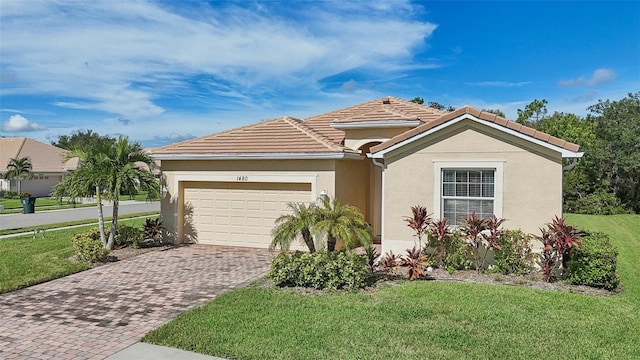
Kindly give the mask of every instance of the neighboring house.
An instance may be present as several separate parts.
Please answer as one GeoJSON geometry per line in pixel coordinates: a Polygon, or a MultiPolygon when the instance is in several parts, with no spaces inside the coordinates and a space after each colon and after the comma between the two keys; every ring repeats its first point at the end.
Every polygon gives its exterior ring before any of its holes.
{"type": "Polygon", "coordinates": [[[166,227],[172,230],[178,242],[193,240],[199,243],[267,248],[271,240],[270,232],[275,219],[285,211],[287,201],[312,203],[325,194],[360,208],[373,228],[375,237],[382,243],[382,252],[392,250],[397,253],[414,245],[413,233],[403,220],[413,205],[426,205],[435,218],[448,217],[454,224],[474,210],[481,216],[493,214],[508,219],[504,227],[533,232],[562,212],[563,158],[579,158],[578,146],[489,113],[466,107],[448,113],[392,97],[388,97],[300,120],[287,117],[279,118],[154,149],[153,155],[161,164],[166,195],[162,201],[162,214],[166,227]]]}
{"type": "Polygon", "coordinates": [[[27,157],[31,160],[33,177],[30,179],[23,179],[21,182],[21,191],[27,191],[36,197],[42,197],[49,196],[52,189],[69,171],[75,169],[75,164],[71,161],[65,164],[64,157],[66,150],[25,137],[4,137],[0,139],[0,190],[8,190],[17,191],[17,180],[8,180],[4,178],[10,159],[27,157]]]}

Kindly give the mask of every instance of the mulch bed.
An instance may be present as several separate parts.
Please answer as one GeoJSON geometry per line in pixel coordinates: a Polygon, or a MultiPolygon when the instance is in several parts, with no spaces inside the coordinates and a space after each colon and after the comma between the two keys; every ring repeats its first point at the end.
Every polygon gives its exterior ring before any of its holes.
{"type": "Polygon", "coordinates": [[[575,293],[592,296],[609,296],[617,294],[618,292],[613,292],[603,289],[580,285],[570,285],[561,280],[550,283],[543,280],[542,274],[536,273],[522,276],[516,275],[490,274],[479,274],[473,270],[464,270],[456,271],[450,275],[446,270],[440,269],[433,269],[433,271],[427,273],[429,277],[425,280],[446,281],[455,281],[499,285],[516,286],[532,288],[540,290],[559,291],[571,293],[575,293]]]}

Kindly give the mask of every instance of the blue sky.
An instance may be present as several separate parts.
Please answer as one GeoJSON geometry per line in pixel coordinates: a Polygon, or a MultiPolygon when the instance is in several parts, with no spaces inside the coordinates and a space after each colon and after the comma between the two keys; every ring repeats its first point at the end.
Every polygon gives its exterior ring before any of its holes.
{"type": "Polygon", "coordinates": [[[285,115],[305,117],[389,95],[409,99],[417,96],[456,107],[498,108],[514,120],[518,110],[534,99],[548,99],[548,109],[586,115],[588,106],[600,99],[616,100],[640,89],[640,1],[572,2],[382,1],[116,1],[1,0],[0,13],[0,136],[26,136],[47,142],[74,131],[91,129],[101,134],[125,135],[149,148],[285,115]]]}

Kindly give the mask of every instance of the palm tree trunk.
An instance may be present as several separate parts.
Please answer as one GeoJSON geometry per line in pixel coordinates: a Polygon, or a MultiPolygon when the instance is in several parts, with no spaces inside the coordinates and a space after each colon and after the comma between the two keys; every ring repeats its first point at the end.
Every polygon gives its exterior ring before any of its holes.
{"type": "Polygon", "coordinates": [[[336,245],[337,241],[336,238],[330,235],[328,235],[327,240],[327,248],[328,252],[334,252],[335,250],[336,245]]]}
{"type": "Polygon", "coordinates": [[[111,224],[111,230],[108,241],[107,246],[108,249],[113,249],[115,241],[115,235],[117,231],[118,216],[119,204],[119,200],[117,196],[117,194],[114,198],[113,203],[113,208],[111,224]]]}
{"type": "Polygon", "coordinates": [[[314,241],[309,229],[303,229],[302,231],[302,235],[305,242],[310,252],[310,253],[314,253],[316,251],[314,241]]]}
{"type": "Polygon", "coordinates": [[[107,238],[106,240],[104,221],[103,206],[101,200],[101,190],[100,186],[96,186],[96,198],[98,210],[98,223],[101,241],[104,247],[107,248],[107,238]]]}

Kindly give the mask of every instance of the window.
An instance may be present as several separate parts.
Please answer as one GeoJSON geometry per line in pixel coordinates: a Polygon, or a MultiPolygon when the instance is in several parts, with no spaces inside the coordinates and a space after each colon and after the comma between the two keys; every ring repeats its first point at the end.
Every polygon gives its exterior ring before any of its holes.
{"type": "Polygon", "coordinates": [[[442,187],[441,192],[442,196],[442,217],[447,217],[452,224],[460,224],[463,218],[475,211],[479,218],[490,216],[494,214],[495,187],[496,181],[495,177],[496,169],[442,169],[442,187]]]}

